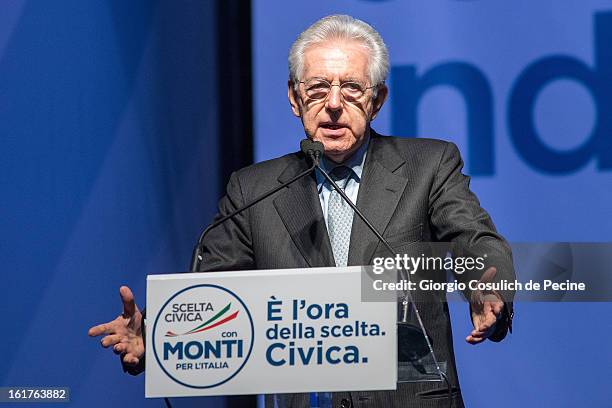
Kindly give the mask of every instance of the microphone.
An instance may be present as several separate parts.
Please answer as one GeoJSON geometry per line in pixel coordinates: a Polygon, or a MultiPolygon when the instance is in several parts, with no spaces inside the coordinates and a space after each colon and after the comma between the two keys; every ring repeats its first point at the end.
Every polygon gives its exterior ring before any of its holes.
{"type": "Polygon", "coordinates": [[[300,144],[301,151],[310,157],[315,166],[318,166],[320,163],[320,159],[324,153],[324,146],[321,142],[315,141],[308,139],[303,139],[300,144]]]}
{"type": "Polygon", "coordinates": [[[324,149],[323,145],[319,142],[313,142],[308,139],[303,139],[300,144],[301,151],[308,157],[312,157],[312,165],[306,170],[295,176],[291,179],[268,191],[262,194],[246,204],[230,213],[222,217],[204,229],[200,235],[196,244],[193,249],[190,267],[190,272],[198,272],[202,260],[203,240],[210,231],[224,223],[235,216],[293,183],[313,172],[315,168],[319,165],[319,160],[323,153],[324,149]]]}
{"type": "MultiPolygon", "coordinates": [[[[402,316],[398,324],[398,360],[401,362],[409,361],[415,363],[430,352],[438,374],[446,383],[448,388],[449,398],[451,398],[451,392],[450,383],[445,373],[443,373],[434,352],[430,338],[427,334],[418,309],[409,291],[404,291],[405,295],[402,305],[402,316]],[[408,308],[411,304],[413,308],[421,330],[408,322],[408,308]],[[426,344],[421,344],[421,339],[424,339],[426,344]]],[[[317,141],[303,140],[303,151],[310,156],[314,167],[320,172],[333,188],[353,210],[355,214],[359,217],[374,234],[392,256],[395,257],[396,253],[389,243],[367,218],[350,199],[346,194],[320,165],[320,158],[324,149],[323,143],[317,141]]],[[[410,276],[403,267],[400,271],[402,278],[410,282],[410,276]]]]}

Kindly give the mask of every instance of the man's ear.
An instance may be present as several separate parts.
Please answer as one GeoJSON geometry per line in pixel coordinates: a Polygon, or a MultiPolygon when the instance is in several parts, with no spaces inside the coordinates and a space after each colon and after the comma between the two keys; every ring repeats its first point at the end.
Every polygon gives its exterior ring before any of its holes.
{"type": "Polygon", "coordinates": [[[377,89],[377,96],[373,100],[373,109],[371,117],[371,121],[375,118],[385,102],[388,96],[388,90],[387,86],[383,83],[383,84],[379,85],[377,89]]]}
{"type": "Polygon", "coordinates": [[[297,117],[301,117],[301,109],[298,100],[299,100],[299,96],[297,91],[294,87],[294,84],[292,80],[288,80],[288,97],[291,107],[293,114],[297,117]]]}

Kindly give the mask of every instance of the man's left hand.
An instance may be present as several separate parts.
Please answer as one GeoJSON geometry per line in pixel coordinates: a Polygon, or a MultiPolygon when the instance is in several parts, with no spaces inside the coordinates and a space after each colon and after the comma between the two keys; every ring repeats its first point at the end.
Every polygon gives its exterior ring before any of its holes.
{"type": "MultiPolygon", "coordinates": [[[[501,316],[505,306],[501,297],[495,291],[486,291],[474,290],[472,294],[470,303],[471,307],[471,316],[474,328],[470,334],[466,338],[467,342],[474,345],[482,342],[494,333],[497,322],[501,316]]],[[[485,272],[479,282],[492,282],[497,271],[495,267],[490,267],[485,272]]]]}

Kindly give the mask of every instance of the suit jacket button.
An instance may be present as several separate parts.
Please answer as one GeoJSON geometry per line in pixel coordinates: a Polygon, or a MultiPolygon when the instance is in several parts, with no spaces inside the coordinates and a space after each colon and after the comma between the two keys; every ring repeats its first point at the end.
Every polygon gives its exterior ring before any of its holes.
{"type": "Polygon", "coordinates": [[[342,399],[340,404],[340,408],[351,408],[352,406],[351,402],[347,399],[342,399]]]}

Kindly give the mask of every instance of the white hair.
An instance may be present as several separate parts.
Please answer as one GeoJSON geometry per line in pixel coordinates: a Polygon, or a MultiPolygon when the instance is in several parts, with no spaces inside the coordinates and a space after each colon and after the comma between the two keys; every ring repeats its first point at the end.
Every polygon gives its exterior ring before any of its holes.
{"type": "Polygon", "coordinates": [[[310,46],[336,40],[360,41],[369,50],[369,79],[372,86],[382,84],[387,77],[389,68],[389,60],[387,48],[380,34],[371,26],[365,22],[347,15],[330,15],[317,21],[300,34],[292,46],[289,53],[289,77],[296,87],[303,72],[303,57],[305,52],[310,46]]]}

